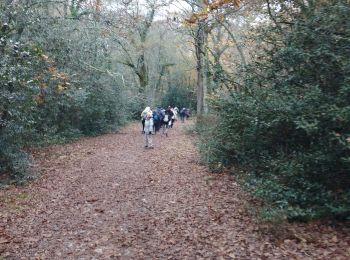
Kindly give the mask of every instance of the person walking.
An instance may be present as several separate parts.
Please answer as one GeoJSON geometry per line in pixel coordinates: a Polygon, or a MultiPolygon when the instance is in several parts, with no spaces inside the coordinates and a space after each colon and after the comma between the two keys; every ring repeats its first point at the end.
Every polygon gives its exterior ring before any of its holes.
{"type": "Polygon", "coordinates": [[[163,120],[163,131],[162,133],[166,135],[167,137],[168,135],[168,129],[171,128],[172,120],[173,115],[174,117],[174,113],[172,111],[170,106],[167,106],[169,107],[165,110],[165,114],[163,120]]]}
{"type": "Polygon", "coordinates": [[[185,118],[186,114],[186,108],[182,108],[180,112],[180,118],[182,123],[184,123],[185,118]]]}
{"type": "Polygon", "coordinates": [[[150,107],[146,107],[144,111],[141,114],[141,116],[144,120],[144,124],[145,142],[145,148],[153,148],[152,138],[153,124],[153,113],[150,107]]]}
{"type": "Polygon", "coordinates": [[[173,111],[173,116],[171,118],[171,126],[169,127],[173,128],[174,124],[177,119],[177,115],[178,111],[177,107],[173,108],[171,108],[172,113],[173,111]]]}
{"type": "Polygon", "coordinates": [[[160,106],[158,106],[154,112],[153,110],[153,116],[154,130],[154,134],[155,134],[160,130],[162,122],[164,116],[163,114],[160,106]]]}

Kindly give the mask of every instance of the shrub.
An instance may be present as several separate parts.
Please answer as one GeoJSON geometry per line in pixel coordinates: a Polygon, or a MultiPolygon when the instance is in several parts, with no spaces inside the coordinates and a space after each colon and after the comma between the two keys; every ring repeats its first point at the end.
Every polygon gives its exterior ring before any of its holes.
{"type": "Polygon", "coordinates": [[[265,199],[268,211],[277,214],[285,214],[288,218],[302,220],[330,216],[335,217],[348,218],[350,214],[350,63],[350,22],[348,18],[350,11],[349,4],[345,1],[335,1],[297,15],[291,29],[277,31],[270,27],[262,34],[262,39],[278,37],[281,46],[269,46],[258,59],[247,67],[241,91],[230,91],[229,96],[220,99],[213,103],[218,116],[216,126],[206,128],[214,135],[210,142],[205,144],[206,157],[211,159],[207,162],[221,163],[227,166],[239,163],[248,169],[247,175],[241,176],[244,185],[256,196],[265,199]],[[270,35],[265,33],[271,29],[270,35]]]}
{"type": "Polygon", "coordinates": [[[166,107],[170,105],[173,107],[177,107],[180,109],[184,107],[192,109],[194,109],[196,105],[196,98],[192,88],[191,87],[179,86],[171,86],[167,91],[162,100],[161,103],[163,107],[166,107]]]}
{"type": "Polygon", "coordinates": [[[108,70],[111,65],[111,56],[107,47],[106,39],[100,37],[103,28],[95,21],[82,21],[78,19],[61,19],[47,15],[45,20],[40,19],[44,6],[27,4],[23,3],[0,4],[0,21],[10,21],[4,24],[0,23],[0,174],[9,173],[13,179],[25,179],[28,163],[28,156],[24,151],[24,147],[52,143],[65,142],[82,135],[94,135],[116,130],[129,118],[129,111],[124,96],[126,95],[120,87],[120,81],[108,70]],[[83,29],[89,24],[92,28],[83,29]]]}

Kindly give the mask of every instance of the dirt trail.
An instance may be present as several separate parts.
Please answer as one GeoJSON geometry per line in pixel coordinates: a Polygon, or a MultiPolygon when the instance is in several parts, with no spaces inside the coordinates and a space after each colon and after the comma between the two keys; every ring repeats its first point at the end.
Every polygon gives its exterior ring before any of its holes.
{"type": "Polygon", "coordinates": [[[0,191],[0,259],[328,259],[332,258],[345,259],[350,256],[348,230],[320,226],[316,223],[304,226],[298,225],[291,226],[290,235],[275,243],[270,235],[264,235],[263,229],[255,224],[249,215],[246,207],[248,198],[228,176],[223,174],[210,175],[206,168],[199,164],[196,150],[190,137],[185,135],[184,128],[189,122],[182,124],[178,123],[169,133],[169,137],[158,135],[154,136],[155,149],[145,149],[139,125],[131,125],[123,129],[120,133],[80,139],[72,144],[53,146],[35,152],[36,168],[42,173],[42,177],[26,186],[17,188],[13,187],[0,191]]]}

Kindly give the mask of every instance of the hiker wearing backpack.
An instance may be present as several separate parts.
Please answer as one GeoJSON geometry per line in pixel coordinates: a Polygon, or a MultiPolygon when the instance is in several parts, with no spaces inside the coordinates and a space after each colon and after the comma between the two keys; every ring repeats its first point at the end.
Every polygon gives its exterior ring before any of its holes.
{"type": "Polygon", "coordinates": [[[150,107],[146,107],[145,110],[143,110],[141,114],[142,129],[141,133],[142,132],[143,135],[145,132],[144,127],[145,129],[145,117],[147,113],[147,112],[151,110],[150,107]]]}
{"type": "Polygon", "coordinates": [[[186,108],[182,108],[180,112],[180,119],[183,124],[185,119],[186,113],[186,108]]]}
{"type": "Polygon", "coordinates": [[[191,115],[191,112],[189,108],[186,108],[185,112],[185,116],[187,120],[188,120],[191,115]]]}
{"type": "Polygon", "coordinates": [[[172,118],[174,115],[174,113],[172,111],[170,106],[168,106],[168,107],[165,111],[163,120],[162,124],[163,130],[163,135],[164,133],[167,137],[168,136],[167,129],[171,127],[172,122],[172,118]]]}
{"type": "Polygon", "coordinates": [[[144,111],[141,114],[144,120],[144,124],[145,142],[145,148],[153,148],[152,139],[151,137],[153,129],[153,124],[154,126],[153,119],[153,113],[150,107],[146,107],[144,111]]]}
{"type": "Polygon", "coordinates": [[[177,119],[177,110],[179,110],[175,107],[176,108],[171,108],[172,113],[173,111],[173,116],[171,118],[171,123],[170,128],[172,128],[174,124],[177,119]]]}
{"type": "Polygon", "coordinates": [[[161,127],[161,123],[163,118],[163,115],[160,107],[158,106],[156,110],[153,113],[154,130],[154,134],[155,133],[159,131],[161,127]]]}

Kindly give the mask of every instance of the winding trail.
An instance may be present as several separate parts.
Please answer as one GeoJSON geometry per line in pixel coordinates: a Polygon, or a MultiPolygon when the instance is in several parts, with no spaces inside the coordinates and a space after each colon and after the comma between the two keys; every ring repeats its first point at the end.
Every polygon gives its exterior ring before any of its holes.
{"type": "Polygon", "coordinates": [[[84,138],[70,144],[53,146],[33,151],[36,170],[42,173],[41,177],[24,187],[9,187],[0,191],[0,259],[331,259],[347,259],[350,255],[349,247],[350,243],[347,228],[324,227],[315,223],[311,225],[295,225],[288,228],[287,235],[277,242],[260,226],[255,223],[249,213],[249,198],[228,175],[222,174],[211,175],[204,166],[199,164],[199,158],[191,136],[185,135],[185,128],[190,122],[184,124],[178,123],[169,133],[169,138],[159,135],[153,136],[155,149],[145,149],[139,125],[134,124],[124,128],[119,133],[90,138],[84,138]]]}

